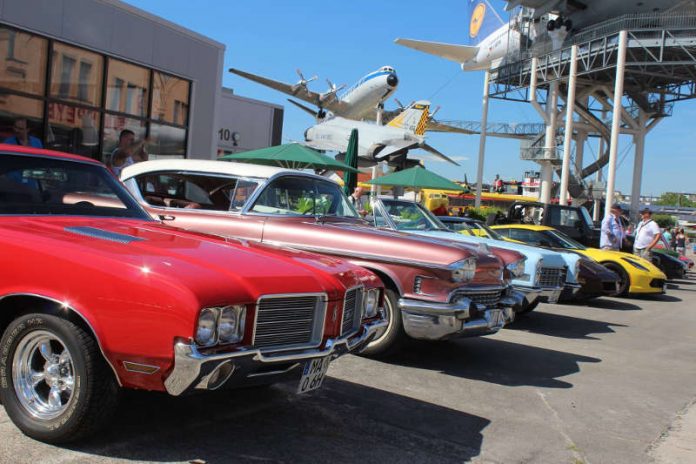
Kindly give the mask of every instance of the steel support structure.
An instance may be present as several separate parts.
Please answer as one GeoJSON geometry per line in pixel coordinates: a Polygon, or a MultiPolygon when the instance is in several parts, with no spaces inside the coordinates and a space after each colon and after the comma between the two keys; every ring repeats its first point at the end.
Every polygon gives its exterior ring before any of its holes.
{"type": "Polygon", "coordinates": [[[483,183],[484,167],[486,143],[488,118],[489,100],[489,90],[490,74],[487,70],[484,77],[484,86],[482,106],[481,131],[480,135],[477,170],[477,187],[475,201],[475,208],[481,208],[481,197],[483,190],[483,183]]]}
{"type": "Polygon", "coordinates": [[[605,211],[605,217],[609,212],[610,207],[614,202],[616,173],[618,152],[619,136],[620,126],[622,118],[622,101],[624,89],[624,82],[627,42],[628,38],[627,31],[621,31],[619,35],[618,54],[616,68],[613,108],[612,111],[612,120],[610,144],[609,162],[607,174],[607,187],[605,197],[606,206],[605,211]]]}
{"type": "Polygon", "coordinates": [[[573,125],[574,121],[577,77],[577,62],[578,48],[575,44],[571,50],[571,64],[567,92],[565,116],[564,152],[561,176],[561,183],[559,195],[559,201],[561,205],[567,205],[569,195],[568,191],[569,183],[573,133],[574,129],[573,125]]]}

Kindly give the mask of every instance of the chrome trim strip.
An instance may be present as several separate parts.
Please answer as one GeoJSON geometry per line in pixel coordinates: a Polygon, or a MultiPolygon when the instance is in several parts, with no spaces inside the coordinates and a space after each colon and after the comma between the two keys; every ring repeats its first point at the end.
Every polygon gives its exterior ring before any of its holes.
{"type": "Polygon", "coordinates": [[[415,266],[446,271],[451,271],[451,265],[443,265],[389,257],[377,255],[349,252],[346,250],[338,250],[334,248],[310,246],[270,240],[263,240],[262,243],[282,247],[289,247],[301,250],[336,256],[345,257],[349,259],[354,258],[372,261],[401,264],[409,266],[415,266]]]}
{"type": "Polygon", "coordinates": [[[122,364],[125,370],[130,372],[143,374],[150,375],[154,374],[160,370],[160,366],[155,366],[127,361],[123,361],[122,364]]]}
{"type": "Polygon", "coordinates": [[[114,366],[104,352],[103,347],[96,332],[88,319],[76,309],[68,304],[64,301],[59,301],[54,298],[39,294],[27,293],[18,293],[14,294],[11,294],[0,296],[0,301],[6,298],[16,296],[25,296],[42,298],[56,303],[62,307],[69,309],[79,316],[88,326],[95,337],[98,346],[103,358],[112,370],[119,386],[122,387],[122,383],[114,366]]]}
{"type": "Polygon", "coordinates": [[[298,367],[301,363],[295,363],[285,369],[282,369],[257,373],[248,374],[246,378],[255,378],[274,375],[281,375],[286,373],[298,367]]]}

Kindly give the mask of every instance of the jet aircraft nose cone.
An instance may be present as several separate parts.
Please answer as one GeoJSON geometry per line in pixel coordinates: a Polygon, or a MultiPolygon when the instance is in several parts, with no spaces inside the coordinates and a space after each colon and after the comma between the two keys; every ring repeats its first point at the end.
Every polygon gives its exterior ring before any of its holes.
{"type": "Polygon", "coordinates": [[[399,81],[397,75],[393,73],[387,77],[387,84],[391,87],[395,87],[397,86],[399,81]]]}

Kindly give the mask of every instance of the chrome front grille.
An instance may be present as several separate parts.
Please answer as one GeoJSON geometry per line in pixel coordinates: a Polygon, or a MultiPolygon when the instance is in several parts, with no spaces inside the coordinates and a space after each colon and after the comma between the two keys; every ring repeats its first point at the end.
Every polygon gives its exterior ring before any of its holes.
{"type": "Polygon", "coordinates": [[[502,296],[503,290],[493,290],[495,291],[475,292],[471,292],[469,293],[465,291],[461,292],[457,292],[455,296],[453,301],[463,298],[467,298],[478,305],[489,307],[496,306],[500,300],[502,296]]]}
{"type": "Polygon", "coordinates": [[[347,290],[344,302],[341,335],[347,335],[357,331],[360,326],[362,311],[362,306],[364,295],[364,291],[362,287],[347,290]]]}
{"type": "Polygon", "coordinates": [[[322,295],[312,294],[313,295],[281,296],[265,296],[258,301],[256,315],[253,346],[257,348],[289,348],[300,346],[319,345],[322,338],[326,307],[326,301],[322,295]]]}
{"type": "Polygon", "coordinates": [[[561,268],[542,268],[539,277],[539,281],[538,285],[543,288],[554,288],[563,287],[565,283],[566,277],[566,270],[561,268]]]}

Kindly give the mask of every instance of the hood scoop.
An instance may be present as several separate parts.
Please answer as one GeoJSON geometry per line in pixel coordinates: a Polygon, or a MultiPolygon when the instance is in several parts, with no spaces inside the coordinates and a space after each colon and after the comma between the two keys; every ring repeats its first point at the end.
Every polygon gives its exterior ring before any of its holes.
{"type": "Polygon", "coordinates": [[[66,227],[65,230],[72,233],[79,235],[115,242],[124,244],[128,244],[135,241],[143,241],[143,238],[108,231],[92,227],[84,227],[81,226],[77,227],[66,227]]]}

